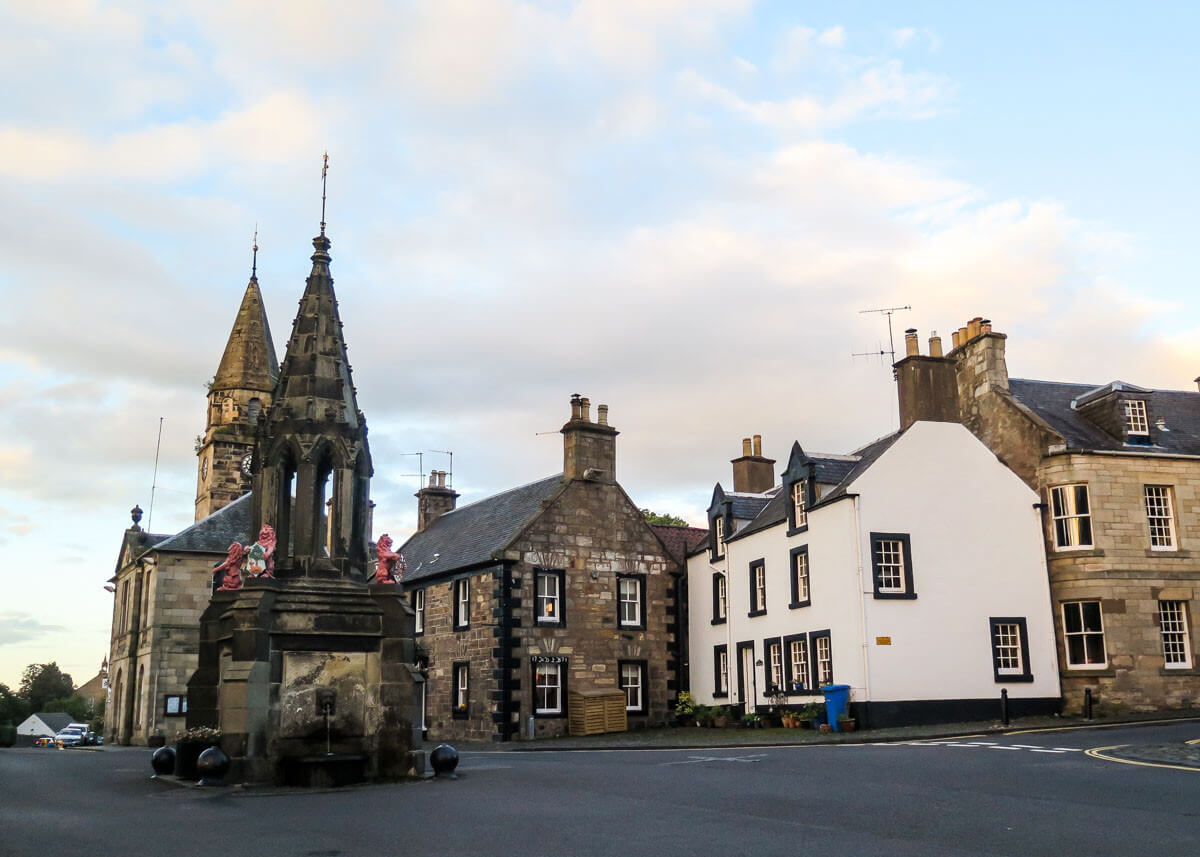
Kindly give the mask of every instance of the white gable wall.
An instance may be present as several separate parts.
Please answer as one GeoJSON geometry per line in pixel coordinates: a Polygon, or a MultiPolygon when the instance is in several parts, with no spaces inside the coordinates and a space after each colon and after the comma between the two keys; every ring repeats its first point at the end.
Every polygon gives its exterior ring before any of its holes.
{"type": "Polygon", "coordinates": [[[1058,673],[1039,511],[1034,506],[1039,497],[960,424],[921,422],[915,424],[848,488],[856,495],[860,513],[867,651],[872,701],[998,698],[1002,687],[1013,697],[1058,697],[1058,673]],[[870,532],[909,533],[916,600],[874,598],[870,532]],[[997,682],[994,675],[989,617],[1023,617],[1027,625],[1032,682],[997,682]],[[876,637],[890,637],[891,645],[877,645],[876,637]]]}

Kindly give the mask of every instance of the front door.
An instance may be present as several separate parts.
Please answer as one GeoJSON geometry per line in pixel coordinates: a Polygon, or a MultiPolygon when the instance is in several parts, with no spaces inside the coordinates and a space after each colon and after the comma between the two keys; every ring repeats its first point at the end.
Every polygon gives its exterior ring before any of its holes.
{"type": "Polygon", "coordinates": [[[755,654],[753,642],[738,643],[739,660],[738,665],[739,697],[744,706],[743,713],[749,713],[755,710],[756,699],[755,662],[755,654]]]}

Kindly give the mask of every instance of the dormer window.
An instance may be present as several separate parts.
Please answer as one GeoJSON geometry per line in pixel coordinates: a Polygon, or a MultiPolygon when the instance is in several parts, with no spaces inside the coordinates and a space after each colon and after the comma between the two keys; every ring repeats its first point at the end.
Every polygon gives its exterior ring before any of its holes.
{"type": "Polygon", "coordinates": [[[1149,433],[1149,425],[1145,400],[1124,400],[1124,419],[1126,433],[1131,436],[1148,437],[1149,433]]]}
{"type": "Polygon", "coordinates": [[[724,520],[722,517],[717,517],[714,521],[716,553],[719,556],[724,554],[725,543],[724,520]]]}
{"type": "Polygon", "coordinates": [[[791,497],[793,508],[793,527],[801,527],[807,525],[807,480],[802,479],[794,483],[791,488],[791,497]]]}

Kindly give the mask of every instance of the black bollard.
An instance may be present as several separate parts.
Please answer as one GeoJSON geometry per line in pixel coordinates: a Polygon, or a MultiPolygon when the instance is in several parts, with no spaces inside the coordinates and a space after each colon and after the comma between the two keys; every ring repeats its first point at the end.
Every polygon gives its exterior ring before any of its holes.
{"type": "Polygon", "coordinates": [[[459,760],[458,751],[448,744],[441,744],[432,751],[429,758],[436,777],[447,773],[452,780],[458,777],[454,772],[459,760]]]}
{"type": "Polygon", "coordinates": [[[230,758],[216,745],[206,748],[200,755],[196,763],[196,771],[200,775],[199,786],[225,786],[224,778],[230,767],[230,758]]]}
{"type": "Polygon", "coordinates": [[[1084,715],[1086,720],[1092,720],[1093,716],[1093,697],[1091,687],[1086,687],[1084,694],[1084,715]]]}
{"type": "Polygon", "coordinates": [[[1007,688],[1001,688],[1001,704],[1002,722],[1005,727],[1009,726],[1010,720],[1008,700],[1008,692],[1007,688]]]}
{"type": "Polygon", "coordinates": [[[151,764],[156,776],[171,774],[174,770],[176,759],[176,754],[173,747],[165,746],[156,749],[153,753],[151,759],[151,764]]]}

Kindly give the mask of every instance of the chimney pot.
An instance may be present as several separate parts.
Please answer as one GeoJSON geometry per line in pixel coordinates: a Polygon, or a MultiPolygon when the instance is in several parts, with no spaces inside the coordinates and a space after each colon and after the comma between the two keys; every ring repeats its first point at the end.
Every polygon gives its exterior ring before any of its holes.
{"type": "Polygon", "coordinates": [[[919,354],[919,349],[917,333],[916,329],[910,328],[905,331],[905,342],[906,356],[915,356],[919,354]]]}
{"type": "Polygon", "coordinates": [[[762,453],[761,436],[762,435],[756,434],[753,437],[753,455],[761,457],[762,453]]]}
{"type": "Polygon", "coordinates": [[[930,356],[939,358],[943,357],[942,341],[936,331],[932,331],[929,340],[929,352],[930,356]]]}
{"type": "Polygon", "coordinates": [[[609,408],[607,404],[602,404],[597,406],[597,423],[600,425],[608,425],[608,416],[609,408]]]}
{"type": "Polygon", "coordinates": [[[983,319],[981,323],[981,332],[984,334],[990,333],[992,329],[992,325],[990,319],[983,319]]]}
{"type": "Polygon", "coordinates": [[[968,327],[964,326],[959,328],[959,342],[960,346],[965,346],[969,340],[968,331],[968,327]]]}
{"type": "Polygon", "coordinates": [[[581,398],[579,394],[573,394],[570,401],[571,407],[571,420],[579,420],[581,412],[581,398]]]}
{"type": "Polygon", "coordinates": [[[742,456],[750,456],[752,453],[752,443],[750,438],[742,438],[742,456]]]}
{"type": "Polygon", "coordinates": [[[580,417],[583,421],[591,422],[590,411],[590,398],[584,397],[580,399],[581,414],[580,417]]]}
{"type": "Polygon", "coordinates": [[[969,321],[967,326],[968,334],[968,339],[973,339],[981,334],[981,317],[975,317],[969,321]]]}
{"type": "Polygon", "coordinates": [[[960,338],[960,334],[958,330],[954,330],[952,333],[952,349],[956,349],[961,345],[960,338]]]}

